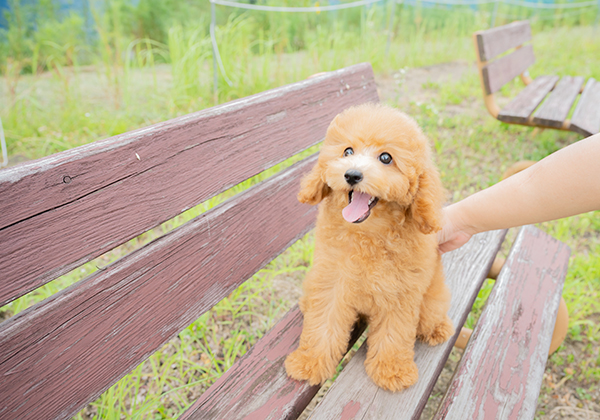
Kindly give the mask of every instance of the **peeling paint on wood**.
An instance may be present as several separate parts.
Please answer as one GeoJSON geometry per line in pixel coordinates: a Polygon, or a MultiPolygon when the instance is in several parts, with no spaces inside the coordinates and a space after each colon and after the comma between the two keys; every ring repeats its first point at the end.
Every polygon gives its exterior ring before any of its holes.
{"type": "Polygon", "coordinates": [[[548,353],[569,259],[570,251],[567,246],[531,226],[525,226],[520,232],[491,293],[461,360],[447,394],[441,404],[435,419],[533,419],[548,353]]]}
{"type": "Polygon", "coordinates": [[[361,406],[360,402],[350,401],[343,408],[341,415],[340,420],[353,420],[359,411],[361,406]]]}
{"type": "Polygon", "coordinates": [[[423,409],[456,339],[466,319],[481,286],[486,277],[507,231],[495,231],[476,235],[464,246],[450,253],[444,254],[442,259],[446,276],[446,281],[452,292],[451,308],[448,314],[457,330],[455,336],[445,343],[432,347],[418,341],[415,345],[415,361],[419,369],[419,379],[416,384],[406,390],[396,393],[389,392],[377,387],[366,374],[364,364],[368,339],[361,347],[339,376],[323,399],[315,409],[310,419],[340,419],[344,408],[351,402],[360,404],[354,418],[364,420],[386,420],[419,419],[423,409]]]}
{"type": "Polygon", "coordinates": [[[303,81],[84,146],[15,167],[0,171],[0,271],[0,306],[34,289],[179,214],[181,210],[189,208],[321,141],[329,124],[337,113],[350,106],[378,99],[370,63],[365,63],[328,73],[320,77],[303,81]],[[351,85],[350,89],[339,95],[340,80],[351,85]]]}

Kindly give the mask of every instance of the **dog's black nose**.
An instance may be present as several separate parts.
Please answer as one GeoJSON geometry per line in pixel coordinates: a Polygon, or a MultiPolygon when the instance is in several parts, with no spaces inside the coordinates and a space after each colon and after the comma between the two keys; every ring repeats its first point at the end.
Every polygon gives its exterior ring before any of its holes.
{"type": "Polygon", "coordinates": [[[349,169],[351,170],[346,171],[345,175],[344,175],[346,182],[352,186],[358,183],[358,182],[362,181],[363,177],[363,175],[360,171],[353,169],[349,169]]]}

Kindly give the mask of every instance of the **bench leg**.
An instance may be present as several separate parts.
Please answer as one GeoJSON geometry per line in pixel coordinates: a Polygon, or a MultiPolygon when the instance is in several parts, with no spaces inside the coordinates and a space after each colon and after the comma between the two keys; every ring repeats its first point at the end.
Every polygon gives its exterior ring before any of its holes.
{"type": "Polygon", "coordinates": [[[466,347],[473,331],[469,328],[463,327],[454,345],[456,347],[464,350],[466,347]]]}
{"type": "Polygon", "coordinates": [[[549,351],[549,355],[553,354],[563,342],[566,336],[568,329],[569,318],[568,311],[566,304],[563,297],[561,297],[555,325],[549,351]]]}
{"type": "Polygon", "coordinates": [[[545,129],[541,127],[535,127],[531,134],[532,137],[536,137],[537,136],[545,131],[545,129]]]}
{"type": "Polygon", "coordinates": [[[524,161],[519,161],[515,163],[508,168],[506,170],[502,175],[501,179],[503,180],[511,176],[528,168],[534,164],[538,162],[535,161],[527,160],[522,160],[524,161]]]}
{"type": "Polygon", "coordinates": [[[497,256],[494,261],[487,276],[487,278],[492,279],[497,279],[497,277],[506,260],[504,259],[506,258],[499,257],[497,256]]]}

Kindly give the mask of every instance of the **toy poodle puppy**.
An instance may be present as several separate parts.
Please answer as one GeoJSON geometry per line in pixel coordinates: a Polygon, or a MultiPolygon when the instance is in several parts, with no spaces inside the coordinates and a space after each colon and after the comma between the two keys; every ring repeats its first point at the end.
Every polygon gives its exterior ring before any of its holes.
{"type": "Polygon", "coordinates": [[[353,325],[359,316],[365,316],[369,324],[368,348],[365,366],[367,373],[378,386],[391,391],[399,391],[412,385],[419,379],[413,349],[417,337],[431,345],[437,345],[449,339],[454,331],[451,320],[447,316],[450,300],[434,233],[440,229],[441,206],[444,196],[438,173],[431,160],[428,141],[414,120],[398,110],[380,104],[365,104],[348,109],[336,117],[330,125],[316,165],[303,180],[298,198],[302,203],[316,204],[321,202],[316,227],[316,240],[313,266],[304,282],[304,294],[300,301],[300,308],[305,317],[299,347],[287,357],[285,364],[288,375],[297,380],[307,380],[314,386],[332,377],[347,346],[353,325]]]}

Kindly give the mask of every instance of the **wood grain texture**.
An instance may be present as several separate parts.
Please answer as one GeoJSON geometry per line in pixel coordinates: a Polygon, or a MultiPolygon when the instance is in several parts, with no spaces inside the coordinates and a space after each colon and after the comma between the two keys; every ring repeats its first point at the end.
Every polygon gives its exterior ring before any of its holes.
{"type": "Polygon", "coordinates": [[[321,141],[329,124],[337,113],[352,105],[378,100],[371,66],[367,62],[296,83],[64,152],[19,166],[0,171],[0,280],[0,306],[34,289],[173,217],[199,203],[321,141]]]}
{"type": "Polygon", "coordinates": [[[419,379],[415,385],[404,391],[394,393],[378,388],[365,373],[364,363],[368,340],[350,361],[313,413],[310,419],[360,419],[385,420],[418,419],[423,409],[456,339],[504,238],[506,231],[495,231],[477,235],[466,245],[453,252],[444,254],[443,259],[446,281],[452,292],[452,301],[449,315],[456,329],[456,335],[447,342],[433,348],[419,341],[415,345],[415,361],[419,369],[419,379]]]}
{"type": "Polygon", "coordinates": [[[521,45],[532,39],[530,25],[528,21],[518,21],[509,24],[484,31],[477,32],[476,35],[479,53],[481,61],[488,61],[501,54],[511,49],[521,45]]]}
{"type": "MultiPolygon", "coordinates": [[[[259,420],[294,419],[299,416],[317,392],[321,386],[311,386],[305,381],[299,382],[288,377],[284,365],[285,359],[290,352],[297,347],[302,329],[303,318],[299,308],[295,307],[270,331],[264,336],[214,384],[178,419],[183,420],[199,419],[206,420],[234,419],[259,420]]],[[[356,325],[349,341],[349,349],[360,336],[367,325],[363,322],[356,325]]]]}
{"type": "Polygon", "coordinates": [[[226,202],[85,279],[2,323],[0,331],[0,418],[35,419],[69,418],[163,345],[167,341],[209,309],[311,228],[316,217],[316,208],[298,202],[296,198],[301,176],[309,171],[317,160],[316,154],[226,202]]]}
{"type": "Polygon", "coordinates": [[[560,76],[540,76],[535,79],[520,92],[514,100],[509,103],[506,107],[501,110],[498,116],[498,120],[510,123],[517,123],[524,124],[528,123],[529,118],[546,96],[554,87],[560,76]]]}
{"type": "Polygon", "coordinates": [[[557,128],[561,128],[576,98],[579,93],[584,82],[584,77],[576,77],[564,76],[557,84],[545,101],[536,112],[532,120],[534,124],[546,127],[557,128]]]}
{"type": "Polygon", "coordinates": [[[532,46],[528,45],[519,49],[488,64],[482,70],[484,86],[488,95],[494,93],[507,83],[522,73],[535,62],[535,58],[532,46]]]}
{"type": "Polygon", "coordinates": [[[521,229],[475,328],[469,345],[463,355],[449,389],[434,419],[441,419],[533,419],[543,376],[569,258],[570,251],[567,246],[530,225],[521,229]]]}
{"type": "Polygon", "coordinates": [[[600,83],[591,77],[586,84],[571,120],[570,130],[574,131],[586,137],[600,132],[600,83]]]}

